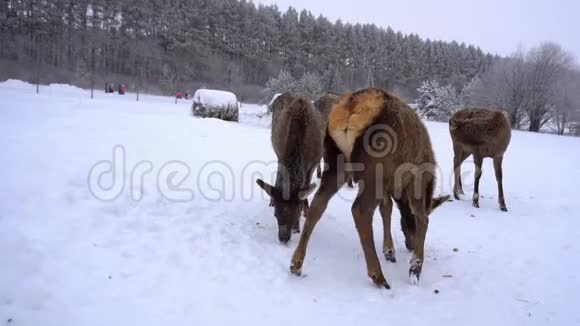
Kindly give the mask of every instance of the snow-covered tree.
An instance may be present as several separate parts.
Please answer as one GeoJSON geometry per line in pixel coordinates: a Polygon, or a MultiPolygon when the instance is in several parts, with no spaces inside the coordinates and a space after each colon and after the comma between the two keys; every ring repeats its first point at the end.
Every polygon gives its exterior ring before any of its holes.
{"type": "Polygon", "coordinates": [[[463,106],[478,106],[482,105],[482,99],[478,99],[478,92],[482,87],[482,82],[480,78],[476,76],[467,83],[462,89],[459,95],[460,103],[463,106]]]}
{"type": "Polygon", "coordinates": [[[108,80],[117,83],[139,80],[140,88],[172,94],[178,89],[193,89],[202,84],[234,90],[240,95],[243,88],[252,97],[256,97],[269,77],[285,68],[297,79],[308,72],[325,76],[325,91],[341,92],[370,86],[401,91],[400,95],[411,96],[423,80],[432,79],[458,87],[477,74],[482,75],[499,57],[488,56],[479,48],[460,43],[424,40],[418,36],[367,24],[334,22],[323,16],[315,16],[311,12],[290,7],[282,11],[275,5],[256,5],[253,1],[221,0],[144,0],[60,0],[42,1],[6,0],[0,2],[0,58],[9,69],[0,69],[0,79],[38,74],[40,70],[59,72],[42,74],[43,82],[66,81],[86,85],[92,76],[82,76],[81,80],[74,75],[82,60],[89,66],[96,80],[108,80]]]}
{"type": "Polygon", "coordinates": [[[437,81],[424,81],[422,85],[418,90],[420,96],[417,102],[417,110],[420,115],[425,117],[430,120],[441,121],[448,121],[453,113],[462,106],[460,97],[454,87],[450,85],[444,86],[440,86],[437,81]]]}
{"type": "Polygon", "coordinates": [[[289,72],[285,70],[281,70],[277,77],[272,77],[268,80],[266,84],[266,88],[265,92],[266,92],[268,98],[272,98],[276,94],[284,93],[289,92],[294,92],[296,88],[297,81],[289,72]]]}
{"type": "Polygon", "coordinates": [[[420,115],[425,116],[430,112],[434,110],[434,100],[436,96],[436,92],[435,89],[439,87],[438,81],[424,81],[421,86],[417,90],[420,94],[417,102],[417,110],[420,115]]]}
{"type": "Polygon", "coordinates": [[[305,73],[296,84],[296,89],[293,91],[297,94],[311,100],[315,100],[324,94],[324,85],[322,79],[318,74],[312,73],[305,73]]]}
{"type": "Polygon", "coordinates": [[[286,70],[282,70],[277,77],[270,78],[266,84],[266,93],[268,98],[271,99],[276,94],[284,93],[288,92],[305,97],[309,99],[313,100],[323,95],[325,91],[324,83],[322,77],[315,73],[304,73],[298,81],[286,70]]]}

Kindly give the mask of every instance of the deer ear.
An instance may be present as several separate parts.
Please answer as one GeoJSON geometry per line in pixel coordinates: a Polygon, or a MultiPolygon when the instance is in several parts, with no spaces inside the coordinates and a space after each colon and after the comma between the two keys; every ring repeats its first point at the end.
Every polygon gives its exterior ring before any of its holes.
{"type": "Polygon", "coordinates": [[[264,190],[270,197],[273,197],[275,192],[274,187],[273,187],[267,183],[260,179],[259,178],[256,182],[258,186],[264,190]]]}
{"type": "Polygon", "coordinates": [[[429,213],[431,213],[437,208],[444,203],[444,202],[449,201],[450,197],[449,195],[444,195],[446,196],[440,196],[432,199],[430,208],[429,213]]]}
{"type": "Polygon", "coordinates": [[[307,198],[316,188],[316,184],[314,182],[307,187],[303,189],[298,192],[298,198],[301,200],[303,200],[307,198]]]}

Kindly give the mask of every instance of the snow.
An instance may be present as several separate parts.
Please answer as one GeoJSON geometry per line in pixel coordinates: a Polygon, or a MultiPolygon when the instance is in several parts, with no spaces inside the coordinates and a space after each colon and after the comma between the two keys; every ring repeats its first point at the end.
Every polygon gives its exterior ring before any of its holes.
{"type": "Polygon", "coordinates": [[[203,104],[203,105],[212,107],[225,106],[236,106],[238,102],[236,97],[233,93],[225,91],[204,89],[198,89],[194,94],[193,98],[194,102],[203,104]]]}
{"type": "MultiPolygon", "coordinates": [[[[265,325],[288,323],[359,325],[574,325],[580,323],[579,302],[580,212],[577,190],[580,177],[580,139],[515,131],[504,161],[504,184],[509,213],[499,212],[492,161],[485,160],[480,188],[480,210],[471,206],[473,166],[470,159],[463,165],[465,195],[463,200],[446,203],[431,216],[422,277],[418,285],[410,285],[407,266],[411,256],[405,249],[396,209],[392,226],[398,263],[387,263],[379,253],[384,273],[393,290],[376,289],[367,277],[364,259],[349,209],[356,192],[344,187],[332,201],[313,234],[300,279],[289,273],[290,259],[298,239],[294,234],[289,246],[278,244],[273,211],[253,180],[259,175],[271,181],[276,167],[269,137],[269,118],[259,119],[266,107],[244,104],[240,109],[240,123],[190,117],[189,101],[174,102],[174,97],[144,96],[136,103],[134,93],[123,96],[96,91],[92,101],[89,92],[66,86],[43,86],[37,96],[33,85],[12,81],[0,83],[1,172],[0,209],[0,323],[23,325],[265,325]],[[113,168],[118,172],[114,184],[111,173],[102,175],[101,183],[113,186],[95,193],[96,182],[89,177],[90,170],[106,172],[116,147],[118,151],[113,168]],[[101,200],[109,194],[113,200],[101,200]]],[[[441,171],[438,193],[451,194],[452,147],[446,124],[427,123],[441,171]]],[[[377,211],[374,224],[377,249],[382,247],[382,225],[377,211]]]]}

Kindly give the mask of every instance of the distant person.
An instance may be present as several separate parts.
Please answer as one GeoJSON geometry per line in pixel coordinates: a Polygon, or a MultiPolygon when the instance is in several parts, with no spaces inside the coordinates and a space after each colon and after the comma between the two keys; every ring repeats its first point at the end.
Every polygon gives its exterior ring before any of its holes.
{"type": "Polygon", "coordinates": [[[126,89],[125,85],[120,85],[119,88],[118,93],[119,91],[119,95],[124,95],[126,91],[126,89]]]}
{"type": "Polygon", "coordinates": [[[176,95],[175,95],[177,99],[183,99],[185,95],[184,93],[179,90],[177,92],[176,90],[176,95]]]}

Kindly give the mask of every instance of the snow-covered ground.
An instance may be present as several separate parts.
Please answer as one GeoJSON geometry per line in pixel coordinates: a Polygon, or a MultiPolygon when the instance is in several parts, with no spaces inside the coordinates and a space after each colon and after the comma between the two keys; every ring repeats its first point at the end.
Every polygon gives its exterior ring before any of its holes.
{"type": "MultiPolygon", "coordinates": [[[[273,325],[282,323],[356,325],[580,325],[580,280],[577,271],[580,266],[580,204],[578,193],[580,178],[580,139],[515,132],[504,162],[504,182],[509,213],[501,213],[497,206],[496,184],[490,160],[485,161],[481,187],[481,209],[471,207],[472,161],[464,163],[466,199],[445,204],[432,215],[426,246],[426,260],[420,285],[414,286],[408,282],[408,258],[395,209],[393,227],[398,263],[381,262],[392,291],[375,288],[367,277],[362,251],[349,210],[355,192],[345,188],[335,197],[313,235],[301,278],[290,275],[288,268],[297,237],[287,247],[277,243],[276,223],[267,200],[252,181],[258,173],[271,181],[275,158],[269,142],[268,118],[257,118],[266,108],[245,104],[240,108],[240,124],[190,117],[189,100],[175,104],[172,97],[144,96],[136,103],[134,94],[120,95],[97,92],[91,101],[87,91],[63,85],[42,86],[37,96],[33,86],[15,81],[0,83],[0,325],[273,325]]],[[[442,171],[437,192],[450,194],[452,155],[451,143],[446,124],[427,123],[442,171]]],[[[377,247],[382,248],[379,215],[374,218],[377,247]]]]}

